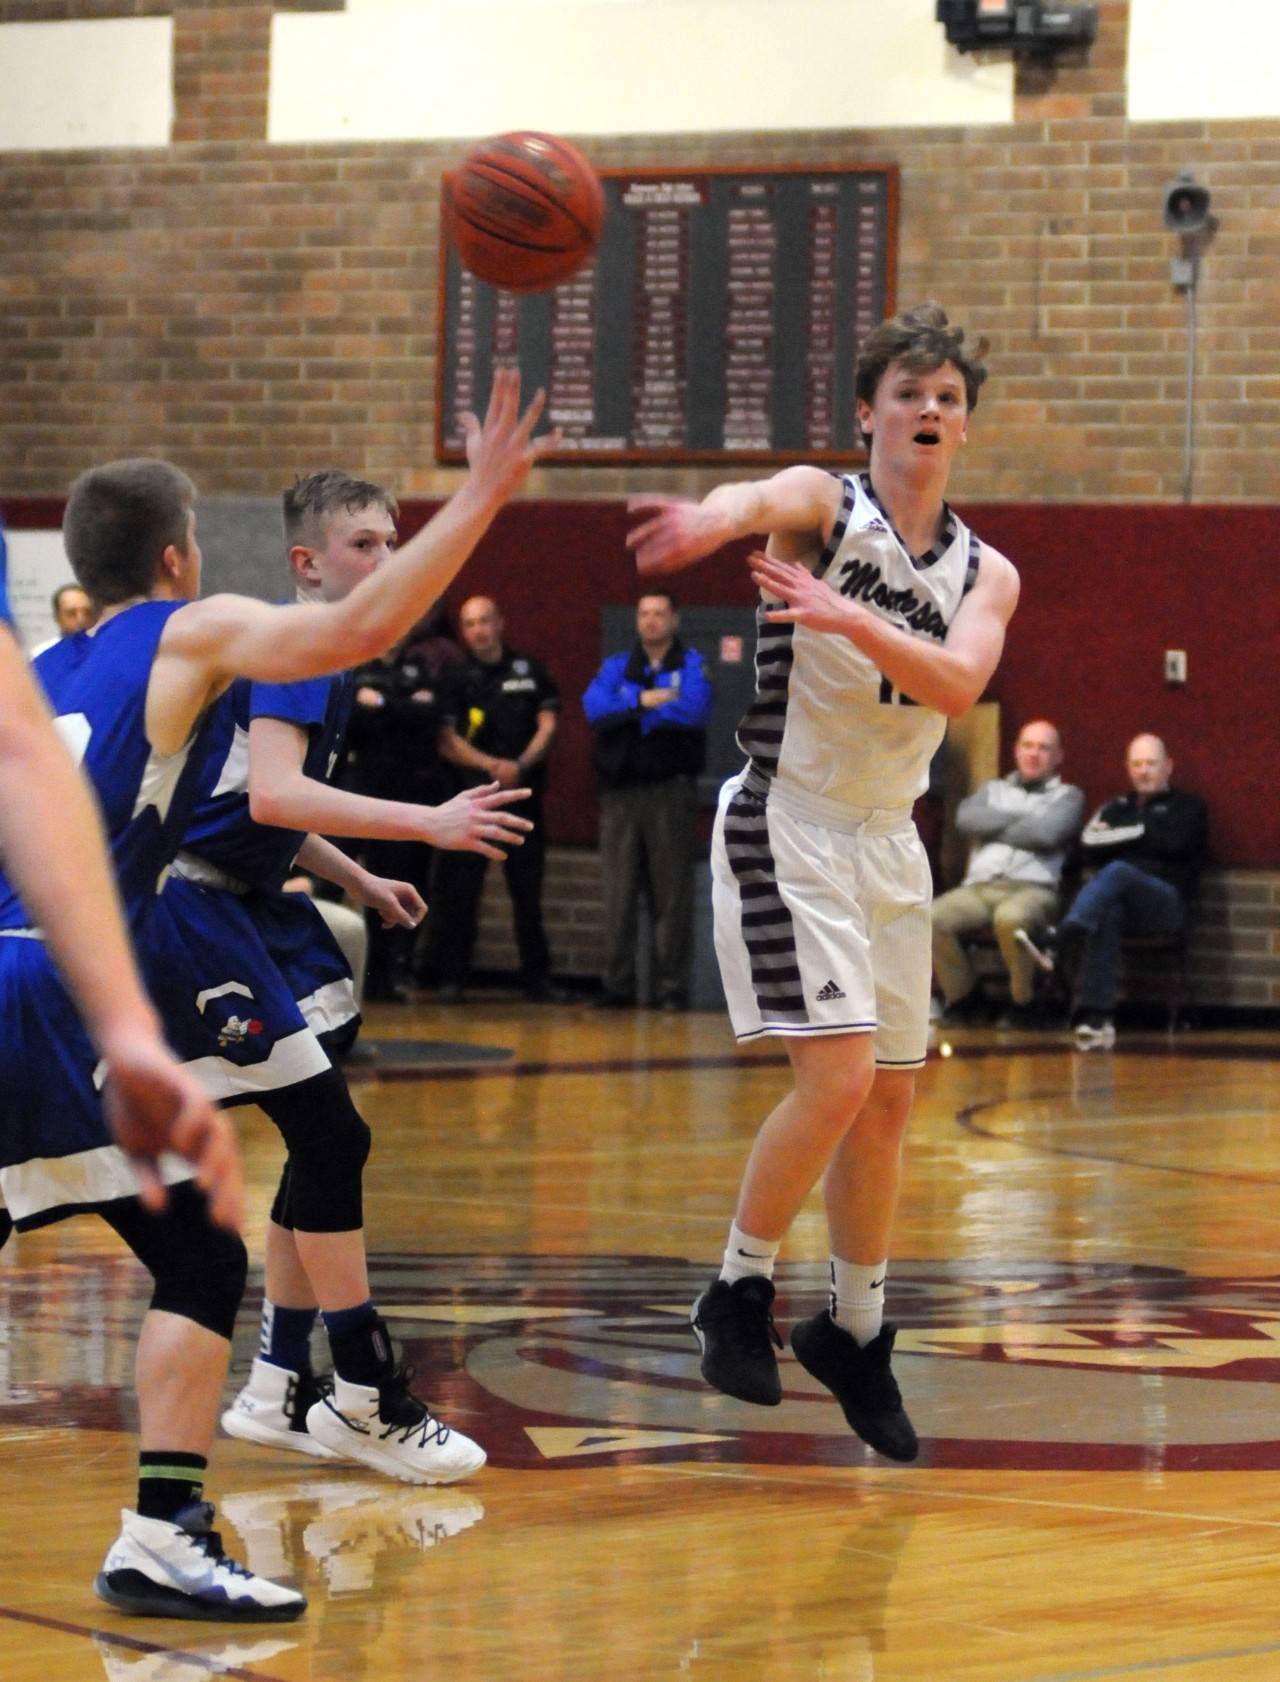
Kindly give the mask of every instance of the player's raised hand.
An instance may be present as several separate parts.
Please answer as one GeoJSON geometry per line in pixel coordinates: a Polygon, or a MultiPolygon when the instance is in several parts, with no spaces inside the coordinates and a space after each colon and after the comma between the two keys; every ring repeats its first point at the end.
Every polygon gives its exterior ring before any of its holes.
{"type": "Polygon", "coordinates": [[[638,520],[627,534],[626,544],[634,552],[638,574],[644,576],[657,576],[677,571],[722,546],[731,535],[726,529],[723,519],[703,504],[689,499],[638,496],[628,500],[628,513],[638,520]]]}
{"type": "Polygon", "coordinates": [[[197,1182],[207,1194],[213,1218],[228,1229],[239,1233],[244,1219],[244,1178],[238,1146],[228,1117],[217,1111],[194,1077],[174,1059],[156,1035],[138,1034],[109,1043],[105,1048],[106,1078],[103,1101],[112,1135],[132,1161],[143,1204],[154,1212],[164,1207],[167,1197],[157,1162],[163,1152],[176,1152],[195,1167],[197,1182]]]}
{"type": "Polygon", "coordinates": [[[780,559],[760,549],[747,556],[753,582],[770,597],[779,598],[780,605],[767,610],[764,617],[771,622],[800,624],[813,630],[839,633],[848,629],[849,617],[858,610],[823,580],[816,577],[804,566],[780,559]]]}
{"type": "Polygon", "coordinates": [[[538,390],[522,415],[520,411],[520,374],[515,368],[499,367],[494,372],[489,402],[483,424],[469,411],[459,416],[472,480],[479,489],[498,500],[505,500],[521,487],[534,463],[561,444],[562,438],[558,428],[535,439],[532,435],[545,406],[545,391],[538,390]]]}
{"type": "Polygon", "coordinates": [[[531,821],[505,809],[512,804],[529,798],[531,791],[528,787],[503,788],[495,781],[463,792],[442,805],[432,809],[430,841],[445,849],[474,851],[490,859],[502,859],[505,855],[503,848],[523,844],[524,836],[534,828],[531,821]]]}

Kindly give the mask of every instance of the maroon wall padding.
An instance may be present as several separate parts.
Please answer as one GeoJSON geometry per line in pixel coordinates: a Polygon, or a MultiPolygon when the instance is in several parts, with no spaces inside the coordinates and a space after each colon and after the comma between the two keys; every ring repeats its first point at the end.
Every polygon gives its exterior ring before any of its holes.
{"type": "MultiPolygon", "coordinates": [[[[1124,787],[1123,748],[1139,729],[1162,734],[1176,762],[1175,781],[1204,794],[1210,802],[1214,861],[1222,866],[1280,868],[1280,804],[1268,770],[1280,744],[1280,510],[1267,506],[998,504],[962,508],[980,535],[1010,556],[1023,576],[1022,600],[988,696],[1001,702],[1005,763],[1020,722],[1043,714],[1059,724],[1067,741],[1066,774],[1085,788],[1091,806],[1124,787]],[[1189,682],[1171,689],[1163,681],[1163,652],[1174,647],[1187,651],[1189,682]]],[[[469,593],[492,594],[506,615],[509,643],[545,658],[562,688],[564,718],[548,795],[549,828],[554,841],[591,845],[597,832],[595,791],[580,697],[600,659],[600,611],[604,605],[634,601],[640,590],[624,541],[629,519],[622,502],[525,501],[504,509],[448,597],[453,608],[469,593]]],[[[741,560],[750,543],[671,578],[680,600],[691,605],[739,605],[753,598],[741,560]]],[[[7,501],[10,524],[57,525],[53,510],[7,501]]],[[[402,504],[402,534],[416,530],[436,504],[402,504]]]]}
{"type": "MultiPolygon", "coordinates": [[[[1006,765],[1019,723],[1043,713],[1059,724],[1067,741],[1067,775],[1085,788],[1091,806],[1125,787],[1124,745],[1140,729],[1163,735],[1175,760],[1175,781],[1203,793],[1210,802],[1214,862],[1237,867],[1280,867],[1280,800],[1266,770],[1280,745],[1280,509],[1254,505],[1178,506],[992,504],[961,509],[981,536],[1007,554],[1023,575],[1022,598],[989,696],[1000,701],[1006,765]],[[1162,654],[1173,647],[1187,652],[1189,682],[1182,689],[1165,686],[1162,654]]],[[[506,615],[510,640],[547,658],[564,694],[564,720],[549,797],[549,824],[557,841],[591,843],[595,838],[595,806],[587,730],[578,701],[600,658],[599,615],[603,604],[633,601],[640,591],[624,542],[629,517],[620,502],[526,502],[504,511],[450,598],[480,591],[496,596],[506,615]]],[[[679,599],[691,605],[742,604],[753,598],[740,558],[751,544],[671,578],[679,599]]]]}
{"type": "Polygon", "coordinates": [[[1213,859],[1220,866],[1280,868],[1280,807],[1268,768],[1280,744],[1280,571],[1280,509],[1264,506],[1068,506],[992,504],[963,510],[979,534],[1014,560],[1024,579],[1021,600],[991,693],[1002,702],[1002,735],[1007,757],[1019,723],[1042,713],[1059,723],[1067,742],[1066,773],[1085,788],[1092,805],[1126,786],[1122,759],[1128,738],[1143,728],[1163,737],[1175,762],[1174,781],[1209,799],[1213,859]],[[1189,682],[1169,688],[1162,677],[1165,649],[1186,650],[1189,682]]]}

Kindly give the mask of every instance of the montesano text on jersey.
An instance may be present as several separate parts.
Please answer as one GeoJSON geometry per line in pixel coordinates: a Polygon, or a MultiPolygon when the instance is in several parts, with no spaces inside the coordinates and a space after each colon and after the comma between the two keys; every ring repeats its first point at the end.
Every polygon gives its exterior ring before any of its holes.
{"type": "MultiPolygon", "coordinates": [[[[738,744],[782,800],[818,821],[829,821],[839,810],[909,806],[926,787],[929,763],[943,737],[947,719],[896,691],[871,659],[843,636],[764,620],[769,601],[763,600],[757,612],[756,697],[738,727],[738,744]]],[[[828,543],[812,560],[813,571],[836,590],[911,635],[944,640],[955,613],[977,576],[979,541],[947,505],[936,547],[912,558],[872,491],[867,475],[844,477],[845,499],[828,543]]]]}

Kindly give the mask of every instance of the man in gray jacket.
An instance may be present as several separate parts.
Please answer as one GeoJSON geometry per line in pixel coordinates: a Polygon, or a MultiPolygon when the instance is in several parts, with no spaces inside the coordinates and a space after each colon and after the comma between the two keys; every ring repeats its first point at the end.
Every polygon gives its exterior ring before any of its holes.
{"type": "Polygon", "coordinates": [[[1009,976],[1012,1025],[1026,1025],[1033,1020],[1034,957],[1018,937],[1023,929],[1033,934],[1054,920],[1064,860],[1082,825],[1085,804],[1083,790],[1063,782],[1057,772],[1064,753],[1056,726],[1043,720],[1025,724],[1014,747],[1015,772],[987,782],[958,806],[957,827],[975,843],[962,885],[936,898],[931,916],[934,972],[943,994],[945,1021],[973,1018],[982,1008],[980,988],[962,942],[992,927],[1009,976]]]}

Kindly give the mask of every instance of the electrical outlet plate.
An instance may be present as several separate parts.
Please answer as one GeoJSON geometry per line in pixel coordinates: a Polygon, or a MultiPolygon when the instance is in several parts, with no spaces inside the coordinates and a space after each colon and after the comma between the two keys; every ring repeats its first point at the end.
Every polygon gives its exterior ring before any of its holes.
{"type": "Polygon", "coordinates": [[[1187,680],[1187,658],[1184,650],[1166,650],[1164,654],[1164,673],[1165,681],[1170,684],[1185,684],[1187,680]]]}

